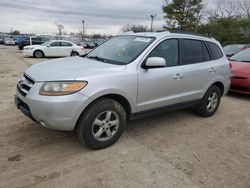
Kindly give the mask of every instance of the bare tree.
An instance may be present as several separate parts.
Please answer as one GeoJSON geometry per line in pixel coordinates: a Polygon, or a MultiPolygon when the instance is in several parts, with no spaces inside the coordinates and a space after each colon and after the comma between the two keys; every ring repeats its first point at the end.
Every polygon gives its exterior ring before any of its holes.
{"type": "Polygon", "coordinates": [[[56,27],[57,26],[59,38],[61,41],[62,37],[62,34],[64,29],[64,25],[63,24],[55,23],[56,27]]]}
{"type": "Polygon", "coordinates": [[[213,17],[222,18],[231,18],[235,17],[239,15],[239,3],[237,1],[233,0],[218,0],[217,3],[217,7],[213,12],[212,10],[213,14],[213,17]]]}
{"type": "Polygon", "coordinates": [[[238,4],[240,11],[243,15],[243,17],[250,19],[250,0],[239,0],[238,3],[238,4]]]}

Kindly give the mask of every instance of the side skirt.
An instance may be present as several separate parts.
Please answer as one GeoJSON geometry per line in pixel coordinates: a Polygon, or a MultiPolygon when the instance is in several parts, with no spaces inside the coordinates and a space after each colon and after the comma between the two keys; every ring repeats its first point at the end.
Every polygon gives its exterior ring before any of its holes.
{"type": "Polygon", "coordinates": [[[191,101],[180,103],[175,104],[166,106],[153,109],[139,112],[133,113],[130,116],[130,120],[134,120],[141,119],[146,117],[150,117],[156,115],[164,113],[171,111],[180,110],[178,109],[183,109],[194,106],[200,103],[202,101],[200,100],[195,100],[191,101]]]}

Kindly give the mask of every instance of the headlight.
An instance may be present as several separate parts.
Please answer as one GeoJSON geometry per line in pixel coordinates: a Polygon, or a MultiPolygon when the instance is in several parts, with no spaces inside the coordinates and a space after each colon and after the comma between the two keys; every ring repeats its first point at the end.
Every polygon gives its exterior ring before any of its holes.
{"type": "Polygon", "coordinates": [[[67,82],[45,82],[40,89],[39,93],[40,95],[49,96],[59,96],[72,94],[79,91],[80,90],[84,88],[87,84],[87,82],[85,81],[74,81],[70,82],[71,81],[67,82]]]}

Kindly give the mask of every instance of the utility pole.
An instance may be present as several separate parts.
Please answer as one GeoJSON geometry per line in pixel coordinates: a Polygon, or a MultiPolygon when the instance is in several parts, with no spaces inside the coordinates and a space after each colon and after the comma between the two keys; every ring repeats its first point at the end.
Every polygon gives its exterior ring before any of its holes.
{"type": "Polygon", "coordinates": [[[153,23],[155,16],[156,18],[156,13],[155,15],[150,15],[151,19],[151,30],[150,30],[152,33],[153,29],[153,23]]]}
{"type": "Polygon", "coordinates": [[[83,27],[82,30],[83,28],[82,33],[82,43],[84,40],[84,26],[85,20],[82,20],[83,27]]]}

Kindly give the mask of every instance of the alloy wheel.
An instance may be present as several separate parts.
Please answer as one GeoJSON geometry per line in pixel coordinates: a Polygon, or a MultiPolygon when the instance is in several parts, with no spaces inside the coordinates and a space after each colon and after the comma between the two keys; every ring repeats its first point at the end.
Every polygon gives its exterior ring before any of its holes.
{"type": "Polygon", "coordinates": [[[113,111],[109,110],[99,114],[94,121],[92,127],[92,133],[95,139],[99,141],[106,141],[111,139],[116,133],[118,129],[120,121],[119,122],[119,117],[117,113],[113,111]]]}

